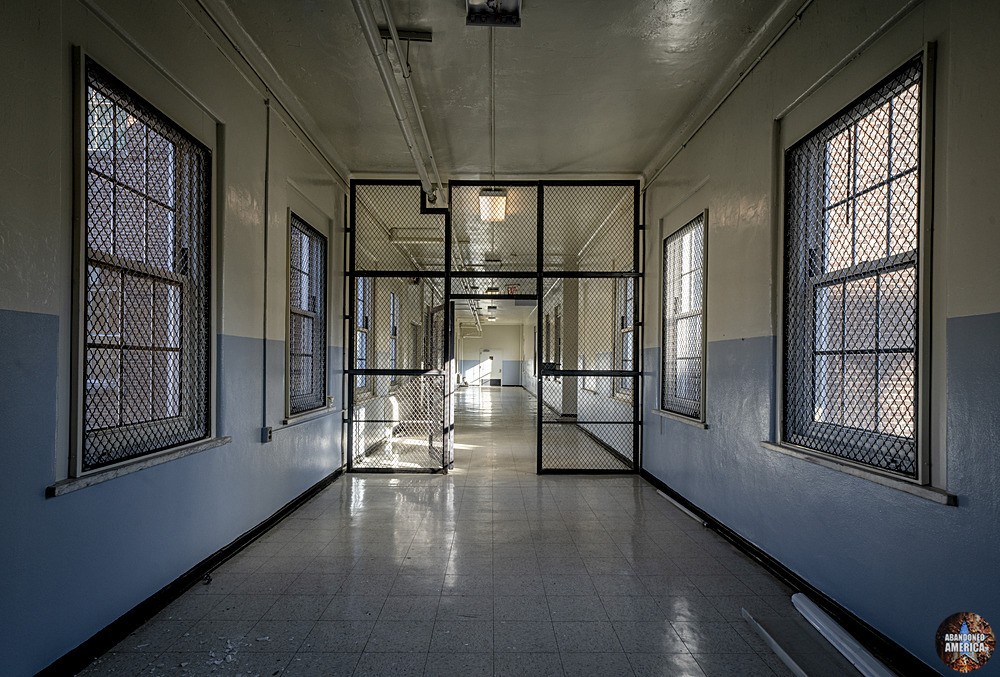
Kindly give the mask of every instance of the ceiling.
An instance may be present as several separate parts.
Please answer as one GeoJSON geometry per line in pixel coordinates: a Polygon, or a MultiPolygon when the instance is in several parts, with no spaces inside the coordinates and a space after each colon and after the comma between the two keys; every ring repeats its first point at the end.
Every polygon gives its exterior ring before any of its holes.
{"type": "MultiPolygon", "coordinates": [[[[495,156],[491,157],[491,72],[488,28],[465,26],[465,0],[390,0],[399,29],[433,31],[432,43],[411,43],[410,57],[413,79],[442,177],[490,175],[494,165],[497,176],[572,174],[640,174],[777,7],[781,0],[525,0],[520,28],[495,28],[495,156]]],[[[224,0],[239,23],[315,121],[319,129],[352,173],[414,173],[414,168],[350,0],[275,2],[271,0],[224,0]]],[[[383,21],[378,2],[372,3],[376,19],[383,21]]]]}

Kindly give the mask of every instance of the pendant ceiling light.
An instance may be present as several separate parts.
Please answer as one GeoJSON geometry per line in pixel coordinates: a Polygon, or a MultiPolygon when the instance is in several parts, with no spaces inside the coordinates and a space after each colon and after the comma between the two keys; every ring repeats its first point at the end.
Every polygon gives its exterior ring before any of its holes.
{"type": "Polygon", "coordinates": [[[489,188],[484,188],[479,192],[481,221],[494,223],[504,221],[506,213],[506,201],[507,193],[505,189],[489,188]]]}

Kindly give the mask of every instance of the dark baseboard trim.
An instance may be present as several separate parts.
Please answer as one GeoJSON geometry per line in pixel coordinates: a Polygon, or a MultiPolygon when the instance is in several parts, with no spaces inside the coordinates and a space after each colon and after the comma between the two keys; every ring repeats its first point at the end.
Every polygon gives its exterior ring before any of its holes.
{"type": "Polygon", "coordinates": [[[699,517],[712,529],[795,591],[804,593],[888,667],[900,675],[935,675],[939,674],[914,655],[831,598],[763,550],[700,508],[643,468],[638,472],[642,478],[699,517]]]}
{"type": "Polygon", "coordinates": [[[134,607],[78,646],[35,675],[41,677],[74,674],[84,669],[95,659],[104,654],[180,596],[196,583],[242,550],[329,485],[343,474],[343,468],[339,468],[309,488],[278,510],[268,518],[233,541],[200,562],[176,579],[134,607]]]}

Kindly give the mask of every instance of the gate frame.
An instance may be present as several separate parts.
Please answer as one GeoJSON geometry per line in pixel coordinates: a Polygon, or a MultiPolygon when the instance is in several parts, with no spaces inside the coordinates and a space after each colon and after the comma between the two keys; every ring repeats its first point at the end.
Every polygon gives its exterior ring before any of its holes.
{"type": "Polygon", "coordinates": [[[451,208],[428,207],[421,183],[416,179],[351,179],[349,194],[349,224],[345,231],[346,252],[347,258],[344,275],[345,312],[344,317],[346,328],[344,376],[346,383],[346,472],[363,473],[420,474],[447,474],[453,463],[453,425],[449,391],[451,370],[450,366],[454,358],[453,336],[449,328],[453,320],[453,307],[450,292],[451,258],[451,208]],[[374,376],[396,375],[401,376],[440,376],[443,383],[442,402],[442,450],[440,468],[359,468],[354,466],[354,424],[355,398],[354,377],[359,375],[374,376]],[[416,276],[443,280],[443,292],[442,369],[356,369],[355,323],[356,303],[356,278],[361,277],[382,278],[416,276]],[[444,268],[440,271],[395,270],[366,271],[361,276],[356,269],[356,216],[357,186],[381,186],[420,187],[420,214],[441,214],[444,218],[444,268]]]}

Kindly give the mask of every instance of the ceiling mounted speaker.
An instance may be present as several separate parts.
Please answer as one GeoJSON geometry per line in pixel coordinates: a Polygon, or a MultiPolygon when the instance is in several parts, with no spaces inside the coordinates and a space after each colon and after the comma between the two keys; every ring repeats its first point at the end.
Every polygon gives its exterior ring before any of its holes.
{"type": "Polygon", "coordinates": [[[521,0],[466,0],[467,16],[467,25],[480,26],[513,27],[520,27],[521,23],[520,11],[521,7],[521,0]]]}

